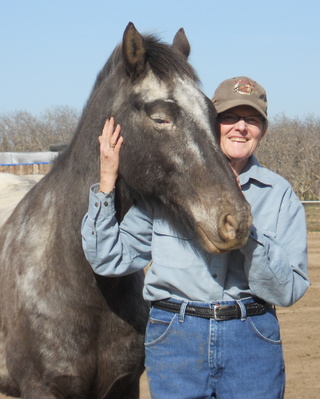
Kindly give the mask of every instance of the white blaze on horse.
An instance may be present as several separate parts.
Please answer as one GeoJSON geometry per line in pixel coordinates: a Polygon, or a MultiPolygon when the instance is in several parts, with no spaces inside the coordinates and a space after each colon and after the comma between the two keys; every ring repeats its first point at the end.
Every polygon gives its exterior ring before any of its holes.
{"type": "Polygon", "coordinates": [[[94,275],[83,254],[80,233],[81,221],[87,209],[89,187],[99,179],[99,151],[98,138],[107,117],[114,116],[117,123],[121,123],[124,142],[121,152],[120,171],[116,192],[117,215],[120,220],[131,204],[141,197],[162,207],[164,217],[170,218],[173,213],[185,227],[195,232],[205,249],[215,253],[221,253],[242,246],[246,240],[251,222],[250,209],[224,156],[220,151],[215,132],[215,112],[211,102],[200,90],[195,72],[187,62],[190,46],[182,28],[176,35],[172,45],[164,44],[152,35],[142,36],[130,22],[124,33],[122,42],[114,51],[98,76],[70,145],[56,160],[51,171],[27,193],[1,229],[0,246],[0,391],[13,396],[20,396],[24,399],[110,399],[139,398],[139,377],[143,371],[144,353],[144,332],[149,308],[142,298],[143,272],[117,278],[102,278],[94,275]]]}

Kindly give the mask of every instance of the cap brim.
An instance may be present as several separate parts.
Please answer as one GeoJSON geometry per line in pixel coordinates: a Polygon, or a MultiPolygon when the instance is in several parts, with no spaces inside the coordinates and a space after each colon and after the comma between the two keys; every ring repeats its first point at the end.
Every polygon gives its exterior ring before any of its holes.
{"type": "Polygon", "coordinates": [[[235,107],[243,105],[246,105],[251,107],[258,111],[266,120],[268,119],[267,115],[262,110],[262,109],[253,103],[242,99],[243,100],[234,100],[223,102],[223,104],[219,105],[214,104],[218,114],[228,110],[235,107]]]}

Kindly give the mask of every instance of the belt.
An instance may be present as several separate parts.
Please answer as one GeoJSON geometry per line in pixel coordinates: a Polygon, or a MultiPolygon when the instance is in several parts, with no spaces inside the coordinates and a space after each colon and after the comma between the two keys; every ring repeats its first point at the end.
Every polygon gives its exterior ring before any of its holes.
{"type": "MultiPolygon", "coordinates": [[[[220,305],[218,302],[213,308],[209,308],[187,304],[185,311],[186,315],[210,319],[212,318],[218,321],[228,320],[233,319],[237,319],[241,318],[241,309],[238,303],[236,303],[233,305],[220,305]]],[[[267,309],[272,307],[272,305],[269,305],[261,301],[262,302],[252,302],[244,304],[246,311],[246,316],[250,316],[261,315],[266,313],[267,309]]],[[[181,303],[172,302],[163,300],[152,302],[152,307],[171,312],[176,313],[180,313],[181,303]]]]}

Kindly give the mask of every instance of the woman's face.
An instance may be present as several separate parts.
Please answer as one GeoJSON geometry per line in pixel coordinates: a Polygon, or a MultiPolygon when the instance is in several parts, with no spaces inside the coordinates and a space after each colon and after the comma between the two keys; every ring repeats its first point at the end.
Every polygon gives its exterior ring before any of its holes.
{"type": "Polygon", "coordinates": [[[227,157],[236,174],[239,174],[245,166],[249,158],[255,151],[266,130],[266,126],[260,113],[250,106],[238,106],[219,114],[220,136],[220,145],[223,152],[227,157]],[[241,119],[239,121],[239,117],[245,118],[245,120],[241,119]]]}

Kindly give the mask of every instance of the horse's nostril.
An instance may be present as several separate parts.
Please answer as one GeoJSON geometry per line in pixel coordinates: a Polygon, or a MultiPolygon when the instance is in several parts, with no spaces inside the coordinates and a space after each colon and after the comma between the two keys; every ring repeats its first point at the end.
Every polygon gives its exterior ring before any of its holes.
{"type": "Polygon", "coordinates": [[[225,232],[226,236],[229,240],[232,240],[236,238],[236,232],[238,227],[238,223],[236,221],[232,216],[233,215],[226,215],[228,216],[224,217],[224,222],[222,228],[222,232],[225,232]]]}
{"type": "Polygon", "coordinates": [[[220,218],[219,229],[219,235],[223,241],[242,240],[247,238],[249,231],[249,227],[251,218],[243,220],[235,217],[231,214],[227,214],[220,218]]]}

